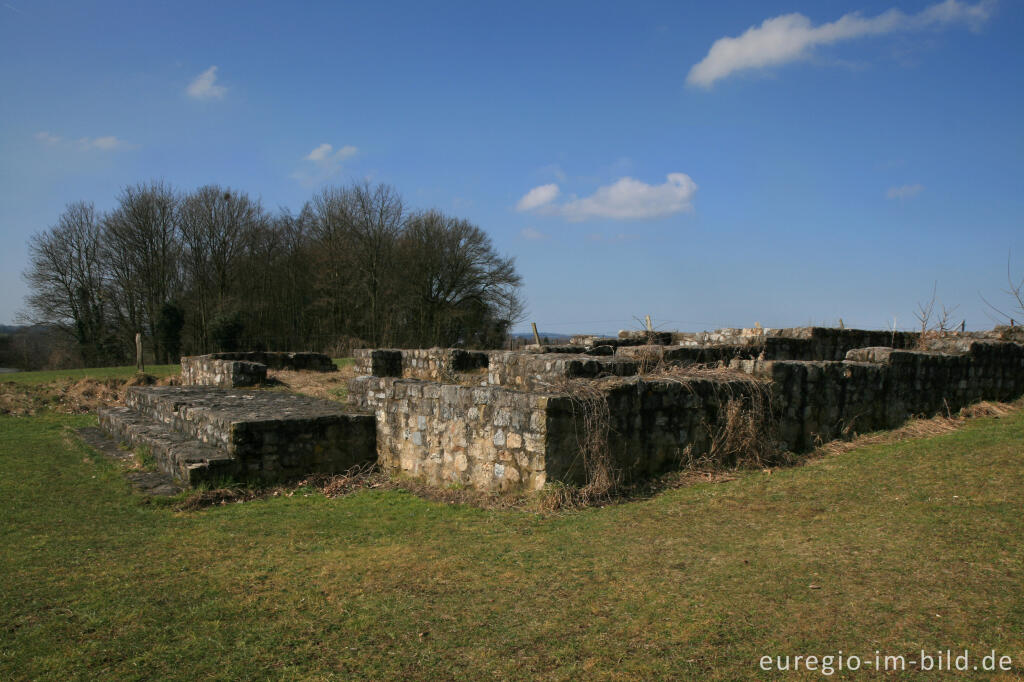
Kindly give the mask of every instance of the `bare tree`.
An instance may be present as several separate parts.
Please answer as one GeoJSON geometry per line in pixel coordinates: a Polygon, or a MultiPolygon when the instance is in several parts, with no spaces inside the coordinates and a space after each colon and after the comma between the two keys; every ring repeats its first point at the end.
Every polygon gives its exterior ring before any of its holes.
{"type": "Polygon", "coordinates": [[[389,299],[393,299],[394,285],[399,274],[393,266],[393,256],[404,218],[404,204],[396,189],[382,183],[373,188],[367,183],[351,187],[353,210],[352,234],[355,247],[355,263],[368,307],[366,337],[376,345],[391,345],[392,335],[393,308],[387,305],[389,299]]]}
{"type": "Polygon", "coordinates": [[[406,315],[408,338],[435,345],[493,345],[494,339],[484,339],[490,335],[501,335],[497,342],[501,343],[509,327],[521,317],[523,308],[518,293],[522,278],[515,271],[514,260],[497,255],[488,236],[481,230],[467,221],[449,217],[436,211],[413,214],[407,221],[401,240],[403,271],[411,307],[406,315]]]}
{"type": "Polygon", "coordinates": [[[102,362],[109,349],[104,348],[108,333],[108,316],[103,269],[101,231],[93,204],[86,202],[75,202],[66,207],[57,224],[44,232],[33,235],[29,242],[29,266],[24,275],[30,288],[25,319],[31,323],[56,325],[74,338],[84,361],[88,363],[102,362]]]}
{"type": "Polygon", "coordinates": [[[273,217],[244,193],[209,184],[183,197],[161,182],[124,187],[113,210],[101,218],[87,202],[68,206],[57,225],[30,241],[31,264],[25,275],[32,287],[26,320],[59,325],[76,344],[80,362],[104,362],[132,347],[135,332],[143,331],[158,360],[174,352],[188,354],[243,345],[252,348],[336,350],[362,345],[428,345],[501,346],[510,325],[522,317],[521,280],[512,259],[500,256],[483,230],[465,221],[433,211],[408,215],[399,194],[390,186],[361,184],[319,191],[296,217],[284,211],[273,217]]]}
{"type": "Polygon", "coordinates": [[[244,193],[237,192],[214,185],[207,185],[188,195],[181,201],[179,215],[186,273],[191,297],[196,313],[195,318],[196,342],[202,350],[209,350],[211,343],[211,327],[215,320],[234,317],[238,307],[236,298],[244,293],[236,286],[244,255],[254,235],[268,224],[269,218],[259,202],[251,199],[244,193]]]}
{"type": "Polygon", "coordinates": [[[1017,322],[1024,319],[1024,276],[1018,281],[1013,274],[1012,265],[1012,254],[1008,254],[1007,261],[1007,288],[1002,292],[1009,297],[1010,306],[997,307],[981,296],[983,301],[992,313],[988,315],[994,322],[1004,324],[1017,322]]]}
{"type": "Polygon", "coordinates": [[[931,321],[936,303],[937,289],[937,280],[933,285],[931,296],[926,302],[917,302],[917,309],[914,314],[920,325],[920,333],[923,335],[931,329],[931,321]]]}
{"type": "Polygon", "coordinates": [[[117,293],[117,309],[126,333],[143,329],[152,340],[158,338],[156,326],[161,309],[180,292],[180,255],[181,249],[177,211],[179,199],[173,188],[159,182],[124,187],[118,199],[118,205],[103,221],[105,243],[110,274],[117,293]]]}
{"type": "Polygon", "coordinates": [[[332,302],[332,314],[344,327],[373,345],[389,345],[392,340],[394,289],[399,276],[394,267],[393,257],[404,219],[404,205],[396,190],[385,184],[374,186],[364,183],[342,188],[325,188],[308,203],[303,212],[312,236],[321,244],[321,290],[324,300],[332,302]]]}

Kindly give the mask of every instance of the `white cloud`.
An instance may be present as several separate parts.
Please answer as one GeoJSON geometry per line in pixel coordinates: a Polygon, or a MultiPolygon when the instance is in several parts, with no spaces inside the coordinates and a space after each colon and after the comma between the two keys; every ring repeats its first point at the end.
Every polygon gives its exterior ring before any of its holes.
{"type": "Polygon", "coordinates": [[[630,220],[658,218],[692,209],[692,201],[698,187],[688,175],[681,173],[671,173],[666,176],[666,182],[659,185],[651,185],[629,177],[621,178],[612,184],[598,188],[591,196],[581,198],[573,197],[568,201],[554,208],[557,213],[573,223],[593,219],[630,220]]]}
{"type": "Polygon", "coordinates": [[[105,137],[91,138],[93,139],[84,138],[83,141],[87,147],[103,150],[111,150],[116,149],[125,145],[124,141],[120,140],[113,136],[103,136],[105,137]]]}
{"type": "Polygon", "coordinates": [[[888,189],[885,196],[889,199],[905,199],[913,197],[917,195],[924,190],[924,186],[920,184],[909,185],[895,186],[888,189]]]}
{"type": "Polygon", "coordinates": [[[994,4],[993,0],[983,0],[973,5],[957,0],[946,0],[930,6],[916,14],[908,15],[898,9],[891,9],[877,16],[865,18],[856,12],[847,14],[835,21],[814,26],[806,16],[798,13],[787,14],[767,19],[759,26],[752,26],[739,37],[723,37],[713,43],[707,55],[689,70],[687,84],[709,87],[716,81],[742,70],[755,69],[784,64],[807,57],[815,47],[858,38],[900,31],[921,30],[955,24],[965,24],[972,30],[978,30],[990,18],[994,4]]]}
{"type": "Polygon", "coordinates": [[[315,186],[325,182],[342,170],[342,162],[358,154],[358,148],[351,145],[346,145],[335,150],[332,144],[322,143],[309,152],[303,159],[307,163],[305,168],[300,169],[293,173],[292,177],[307,186],[315,186]]]}
{"type": "Polygon", "coordinates": [[[57,136],[45,131],[40,131],[35,134],[35,138],[47,144],[52,145],[58,144],[61,140],[61,137],[57,136]]]}
{"type": "Polygon", "coordinates": [[[697,186],[688,175],[681,173],[669,173],[664,184],[651,185],[629,177],[622,178],[610,185],[598,188],[591,196],[580,198],[573,196],[561,204],[552,203],[559,193],[559,187],[554,184],[537,187],[529,191],[516,205],[519,211],[537,211],[544,214],[559,215],[573,223],[592,219],[631,220],[662,217],[691,209],[697,186]]]}
{"type": "Polygon", "coordinates": [[[523,238],[529,240],[542,240],[547,238],[547,235],[532,227],[527,227],[520,231],[520,234],[523,238]]]}
{"type": "Polygon", "coordinates": [[[186,93],[191,97],[197,99],[222,99],[226,92],[226,87],[216,84],[217,78],[217,66],[212,66],[197,76],[186,88],[186,93]]]}
{"type": "Polygon", "coordinates": [[[332,154],[333,146],[327,143],[323,143],[312,150],[305,158],[305,160],[321,163],[340,162],[355,155],[359,151],[356,147],[349,145],[344,146],[332,154]]]}
{"type": "Polygon", "coordinates": [[[530,211],[551,203],[558,195],[560,190],[557,184],[552,183],[533,188],[518,201],[516,208],[520,211],[530,211]]]}
{"type": "Polygon", "coordinates": [[[324,161],[330,153],[332,149],[332,145],[325,143],[313,149],[305,158],[310,161],[324,161]]]}

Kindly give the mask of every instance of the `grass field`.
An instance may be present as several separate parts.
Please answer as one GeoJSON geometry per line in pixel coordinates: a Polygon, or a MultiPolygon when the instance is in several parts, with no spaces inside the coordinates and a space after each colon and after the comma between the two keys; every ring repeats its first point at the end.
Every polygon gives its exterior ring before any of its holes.
{"type": "MultiPolygon", "coordinates": [[[[18,384],[36,385],[60,381],[88,378],[99,380],[112,379],[126,379],[132,377],[136,372],[135,366],[97,368],[18,372],[0,375],[0,382],[10,382],[18,384]]],[[[146,365],[146,372],[158,378],[180,373],[180,365],[146,365]]]]}
{"type": "Polygon", "coordinates": [[[0,420],[0,679],[464,678],[636,679],[645,678],[740,679],[757,676],[762,655],[899,654],[916,657],[918,650],[969,649],[978,659],[992,649],[1013,659],[1012,680],[1024,675],[1024,411],[1006,417],[976,419],[963,429],[937,438],[862,448],[790,469],[742,472],[731,482],[688,486],[646,500],[549,516],[441,505],[402,492],[366,490],[334,500],[312,492],[179,513],[131,493],[117,466],[76,441],[69,429],[94,423],[93,417],[52,414],[0,420]]]}

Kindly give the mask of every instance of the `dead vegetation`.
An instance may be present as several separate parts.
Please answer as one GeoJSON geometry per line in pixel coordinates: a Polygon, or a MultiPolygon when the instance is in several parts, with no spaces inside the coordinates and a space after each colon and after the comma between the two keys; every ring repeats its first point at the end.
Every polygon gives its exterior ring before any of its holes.
{"type": "Polygon", "coordinates": [[[352,364],[341,367],[337,372],[313,372],[307,371],[273,370],[268,371],[268,384],[280,386],[290,391],[307,395],[318,398],[339,401],[345,401],[348,383],[355,375],[355,368],[352,364]]]}
{"type": "Polygon", "coordinates": [[[951,432],[963,427],[969,419],[981,417],[1001,417],[1020,409],[1020,402],[1012,404],[987,401],[983,401],[960,409],[956,414],[949,413],[928,418],[916,418],[909,420],[903,425],[893,430],[860,435],[848,440],[835,440],[821,445],[802,459],[806,461],[826,456],[841,454],[865,446],[898,442],[910,439],[932,437],[951,432]]]}
{"type": "Polygon", "coordinates": [[[242,485],[195,491],[173,506],[176,511],[194,511],[215,506],[222,506],[262,499],[300,495],[321,494],[328,498],[339,498],[364,490],[404,491],[424,499],[445,504],[462,504],[485,509],[528,508],[533,505],[533,499],[526,493],[505,493],[493,491],[481,491],[459,486],[438,487],[412,478],[395,475],[382,471],[375,462],[364,465],[355,467],[341,474],[316,474],[290,484],[270,487],[248,487],[242,485]]]}
{"type": "Polygon", "coordinates": [[[131,386],[174,385],[179,377],[174,376],[158,379],[152,375],[139,373],[127,378],[116,378],[96,379],[92,378],[62,379],[40,384],[25,384],[9,381],[0,383],[0,415],[31,416],[46,410],[70,414],[80,414],[93,413],[102,407],[121,403],[126,388],[131,386]]]}
{"type": "Polygon", "coordinates": [[[549,485],[539,500],[541,508],[548,510],[586,506],[607,501],[618,493],[624,481],[624,474],[616,464],[609,445],[611,422],[606,390],[600,383],[584,379],[565,379],[552,388],[570,399],[575,417],[576,439],[582,463],[585,483],[581,486],[571,485],[549,485]]]}

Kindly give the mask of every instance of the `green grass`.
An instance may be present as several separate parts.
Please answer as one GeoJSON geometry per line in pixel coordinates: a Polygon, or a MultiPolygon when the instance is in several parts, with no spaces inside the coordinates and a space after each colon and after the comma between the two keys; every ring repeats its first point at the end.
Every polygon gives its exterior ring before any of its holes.
{"type": "Polygon", "coordinates": [[[355,358],[335,358],[331,360],[339,370],[352,365],[355,363],[355,358]]]}
{"type": "MultiPolygon", "coordinates": [[[[42,384],[69,379],[76,380],[84,378],[103,379],[128,379],[136,373],[136,366],[113,367],[19,372],[4,374],[0,374],[0,382],[8,381],[13,383],[33,385],[42,384]]],[[[146,372],[159,378],[180,373],[180,365],[146,365],[146,372]]]]}
{"type": "Polygon", "coordinates": [[[133,496],[116,466],[69,437],[66,428],[92,423],[92,418],[50,415],[0,419],[0,679],[522,678],[644,678],[741,679],[755,676],[762,654],[909,653],[946,647],[1010,655],[1018,677],[1024,669],[1024,411],[999,419],[985,418],[939,438],[863,448],[788,470],[745,472],[729,483],[693,485],[648,500],[551,516],[438,505],[400,492],[365,491],[336,500],[304,493],[183,514],[133,496]]]}

